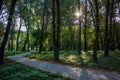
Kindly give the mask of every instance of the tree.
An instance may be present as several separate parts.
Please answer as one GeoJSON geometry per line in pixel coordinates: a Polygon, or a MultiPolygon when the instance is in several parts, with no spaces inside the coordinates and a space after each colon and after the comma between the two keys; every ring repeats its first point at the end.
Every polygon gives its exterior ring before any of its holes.
{"type": "Polygon", "coordinates": [[[54,58],[54,59],[58,61],[59,59],[59,55],[60,43],[60,0],[56,0],[56,4],[57,12],[57,22],[56,20],[57,26],[56,25],[57,29],[56,40],[56,52],[54,58]]]}
{"type": "MultiPolygon", "coordinates": [[[[79,16],[78,22],[79,20],[79,24],[78,37],[78,53],[80,56],[82,48],[81,43],[81,16],[79,16]]],[[[78,0],[78,10],[80,14],[80,0],[78,0]]]]}
{"type": "Polygon", "coordinates": [[[108,21],[109,9],[109,0],[107,0],[106,9],[106,16],[105,27],[104,40],[104,55],[106,58],[109,54],[109,53],[108,49],[109,51],[108,46],[108,21]]]}
{"type": "Polygon", "coordinates": [[[114,13],[113,15],[114,7],[114,0],[110,0],[110,5],[111,3],[110,7],[111,11],[110,12],[110,20],[109,27],[110,25],[109,34],[109,49],[112,51],[114,51],[115,47],[114,42],[115,44],[114,40],[115,42],[114,38],[114,34],[113,36],[114,32],[114,28],[113,25],[114,27],[113,22],[113,17],[114,13]]]}
{"type": "Polygon", "coordinates": [[[4,37],[2,43],[0,47],[0,64],[3,64],[4,55],[4,51],[8,38],[9,33],[12,20],[15,6],[17,0],[12,0],[11,3],[10,12],[9,13],[8,22],[6,27],[6,31],[4,35],[4,37]]]}
{"type": "Polygon", "coordinates": [[[55,58],[57,54],[56,49],[56,38],[55,33],[56,35],[55,28],[56,28],[55,21],[55,0],[52,0],[52,29],[53,35],[52,33],[53,37],[53,42],[54,54],[54,60],[56,60],[56,58],[55,58]]]}
{"type": "MultiPolygon", "coordinates": [[[[25,41],[24,42],[23,46],[21,50],[24,51],[26,51],[26,47],[28,39],[28,37],[26,37],[25,41]]],[[[28,36],[28,32],[27,31],[26,36],[27,36],[28,36]]]]}
{"type": "Polygon", "coordinates": [[[1,41],[4,34],[4,26],[2,22],[0,22],[0,44],[1,46],[1,41]]]}
{"type": "Polygon", "coordinates": [[[0,12],[2,7],[3,1],[4,0],[0,0],[0,12]]]}
{"type": "Polygon", "coordinates": [[[10,46],[10,50],[13,51],[14,49],[14,36],[15,32],[16,22],[15,24],[16,20],[14,16],[12,23],[10,24],[12,24],[11,27],[9,34],[10,46]]]}
{"type": "Polygon", "coordinates": [[[19,39],[21,30],[22,24],[22,19],[20,19],[20,24],[17,36],[16,45],[16,51],[18,51],[19,45],[19,39]]]}
{"type": "Polygon", "coordinates": [[[116,26],[115,18],[114,17],[114,22],[115,32],[117,45],[118,50],[120,50],[120,43],[119,38],[120,40],[119,35],[118,31],[119,33],[119,31],[116,26]]]}
{"type": "Polygon", "coordinates": [[[39,55],[42,51],[43,47],[43,39],[44,35],[43,37],[45,30],[45,18],[46,6],[46,1],[44,1],[43,4],[44,4],[42,17],[42,21],[41,30],[41,35],[40,33],[41,36],[39,42],[40,40],[39,45],[39,55]]]}
{"type": "Polygon", "coordinates": [[[54,53],[54,60],[58,61],[59,59],[59,52],[60,46],[59,48],[60,44],[60,1],[58,0],[52,0],[52,25],[53,29],[52,27],[53,31],[53,39],[54,53]],[[56,13],[55,10],[55,4],[56,2],[56,6],[57,10],[56,9],[57,13],[58,14],[54,14],[56,13]],[[57,19],[55,16],[56,15],[57,15],[57,19]],[[56,21],[57,24],[55,24],[56,21]],[[54,19],[56,18],[57,20],[54,19]]]}
{"type": "Polygon", "coordinates": [[[87,28],[87,0],[85,0],[85,22],[84,26],[85,24],[84,29],[84,51],[87,51],[87,40],[86,36],[87,28]]]}
{"type": "Polygon", "coordinates": [[[27,30],[26,33],[26,38],[24,42],[23,46],[21,50],[24,51],[26,51],[26,47],[28,52],[29,50],[29,46],[30,42],[29,39],[30,25],[30,19],[29,21],[30,17],[30,13],[28,7],[30,7],[30,5],[29,0],[25,0],[27,1],[24,1],[25,7],[26,8],[24,14],[27,16],[24,16],[24,18],[26,29],[27,30]]]}
{"type": "Polygon", "coordinates": [[[98,0],[94,0],[95,2],[95,7],[96,13],[95,14],[96,18],[95,22],[96,22],[95,30],[95,34],[94,45],[93,55],[93,59],[96,63],[97,61],[97,54],[98,48],[99,36],[99,15],[98,11],[99,13],[98,6],[98,0]]]}

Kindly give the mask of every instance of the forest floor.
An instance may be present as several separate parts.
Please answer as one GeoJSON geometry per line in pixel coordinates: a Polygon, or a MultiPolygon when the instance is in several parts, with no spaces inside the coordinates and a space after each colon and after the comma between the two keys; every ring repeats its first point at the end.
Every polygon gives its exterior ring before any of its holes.
{"type": "Polygon", "coordinates": [[[45,71],[47,71],[51,73],[60,74],[64,76],[66,76],[76,80],[119,80],[120,78],[120,74],[113,72],[98,70],[84,69],[86,68],[73,67],[65,65],[58,64],[54,63],[46,62],[47,61],[42,61],[34,59],[29,59],[23,56],[30,54],[32,52],[27,52],[27,53],[15,55],[13,56],[9,56],[6,58],[23,64],[31,67],[45,71]]]}

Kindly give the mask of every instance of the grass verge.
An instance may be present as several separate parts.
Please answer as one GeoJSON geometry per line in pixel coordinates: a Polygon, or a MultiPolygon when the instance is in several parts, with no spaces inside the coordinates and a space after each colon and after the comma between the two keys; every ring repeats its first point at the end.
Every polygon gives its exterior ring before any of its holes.
{"type": "Polygon", "coordinates": [[[3,55],[8,56],[12,56],[13,55],[25,53],[27,51],[5,51],[5,54],[3,55]]]}
{"type": "Polygon", "coordinates": [[[9,60],[5,60],[6,62],[6,64],[1,65],[0,68],[0,79],[3,80],[72,80],[69,78],[63,77],[58,74],[51,74],[47,72],[45,72],[32,68],[30,68],[26,66],[19,63],[16,63],[9,60]]]}

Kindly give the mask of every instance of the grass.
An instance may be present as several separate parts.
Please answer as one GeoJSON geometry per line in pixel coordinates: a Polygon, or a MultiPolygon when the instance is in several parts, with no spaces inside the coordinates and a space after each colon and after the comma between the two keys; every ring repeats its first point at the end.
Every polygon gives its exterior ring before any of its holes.
{"type": "Polygon", "coordinates": [[[33,68],[30,68],[24,65],[17,63],[7,60],[6,63],[6,64],[0,66],[0,80],[70,80],[70,78],[63,77],[58,74],[51,74],[47,72],[42,72],[44,71],[37,70],[33,68]]]}
{"type": "Polygon", "coordinates": [[[17,54],[21,54],[26,52],[24,51],[5,51],[5,54],[3,55],[7,56],[11,56],[17,54]]]}
{"type": "MultiPolygon", "coordinates": [[[[60,61],[63,63],[78,66],[83,66],[87,67],[104,69],[113,70],[120,71],[120,52],[118,51],[114,52],[110,52],[110,56],[105,58],[104,56],[103,58],[103,51],[99,51],[98,56],[98,61],[96,64],[92,59],[92,51],[84,52],[83,50],[82,53],[80,56],[77,54],[77,52],[67,51],[68,52],[64,51],[60,51],[60,61]]],[[[41,53],[43,54],[38,54],[38,52],[34,52],[31,54],[27,55],[27,57],[32,58],[38,59],[41,60],[53,61],[53,52],[51,51],[45,51],[43,52],[41,53]]]]}

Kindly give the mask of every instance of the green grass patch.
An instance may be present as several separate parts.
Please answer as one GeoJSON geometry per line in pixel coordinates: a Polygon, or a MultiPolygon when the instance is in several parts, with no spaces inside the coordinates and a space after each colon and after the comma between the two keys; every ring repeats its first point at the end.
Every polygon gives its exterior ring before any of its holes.
{"type": "Polygon", "coordinates": [[[63,77],[58,74],[51,74],[47,72],[45,72],[31,68],[28,67],[18,63],[10,62],[12,63],[10,63],[3,65],[0,66],[0,80],[70,80],[70,78],[63,77]]]}
{"type": "Polygon", "coordinates": [[[13,55],[25,53],[25,51],[5,51],[5,54],[3,55],[8,56],[12,56],[13,55]]]}
{"type": "MultiPolygon", "coordinates": [[[[79,55],[78,56],[77,51],[73,53],[72,51],[60,51],[60,60],[62,63],[74,65],[83,66],[91,67],[96,68],[103,68],[112,70],[116,70],[120,71],[120,52],[118,51],[114,52],[110,52],[110,56],[105,58],[104,56],[103,58],[103,51],[99,51],[98,54],[98,62],[96,63],[92,60],[92,56],[93,52],[92,51],[84,52],[83,50],[81,55],[79,55]]],[[[27,55],[27,57],[31,58],[35,58],[41,60],[53,61],[53,51],[44,51],[46,52],[42,52],[42,54],[38,54],[38,52],[34,52],[31,54],[27,55]]]]}

